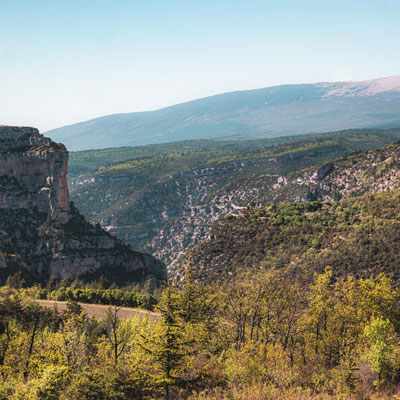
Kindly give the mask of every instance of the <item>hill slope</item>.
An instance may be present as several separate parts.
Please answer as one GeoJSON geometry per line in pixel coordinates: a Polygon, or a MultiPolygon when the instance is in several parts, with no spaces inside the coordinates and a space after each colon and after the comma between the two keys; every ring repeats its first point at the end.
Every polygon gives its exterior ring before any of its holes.
{"type": "Polygon", "coordinates": [[[327,265],[332,266],[335,274],[343,276],[349,273],[361,277],[367,277],[384,272],[398,281],[400,274],[398,266],[400,261],[400,223],[399,219],[400,207],[400,190],[394,189],[384,193],[365,195],[361,197],[326,203],[316,202],[288,204],[284,203],[266,207],[247,209],[238,216],[230,216],[222,220],[212,229],[207,240],[200,245],[192,254],[192,261],[201,279],[207,282],[212,282],[217,278],[227,278],[241,268],[275,268],[284,269],[311,279],[313,272],[322,272],[327,265]]]}
{"type": "Polygon", "coordinates": [[[62,142],[71,150],[79,150],[169,142],[193,139],[207,139],[272,137],[305,133],[324,132],[352,128],[377,127],[387,127],[400,125],[400,76],[360,82],[347,82],[285,85],[245,91],[232,92],[204,98],[153,111],[111,115],[52,130],[46,133],[55,140],[62,142]]]}
{"type": "Polygon", "coordinates": [[[136,249],[141,249],[151,241],[151,246],[145,248],[168,264],[178,259],[186,248],[204,239],[208,231],[219,218],[241,209],[267,195],[278,182],[280,176],[331,160],[343,154],[377,148],[400,139],[400,130],[356,130],[316,135],[281,138],[277,140],[258,140],[238,142],[187,142],[165,145],[150,146],[143,148],[129,148],[72,153],[72,168],[94,171],[71,179],[71,196],[74,202],[90,221],[101,225],[136,249]],[[121,160],[125,157],[133,156],[131,160],[96,168],[110,153],[113,160],[121,160]],[[139,158],[140,152],[149,156],[139,158]]]}
{"type": "Polygon", "coordinates": [[[400,187],[400,143],[379,149],[351,155],[326,163],[284,175],[268,175],[251,177],[235,182],[225,187],[206,201],[200,203],[191,209],[191,214],[187,213],[164,227],[152,242],[155,255],[168,263],[170,269],[174,269],[192,246],[204,239],[213,225],[219,218],[232,213],[238,214],[241,209],[251,204],[261,206],[276,203],[288,202],[333,201],[362,195],[368,193],[376,193],[393,189],[400,187]]]}

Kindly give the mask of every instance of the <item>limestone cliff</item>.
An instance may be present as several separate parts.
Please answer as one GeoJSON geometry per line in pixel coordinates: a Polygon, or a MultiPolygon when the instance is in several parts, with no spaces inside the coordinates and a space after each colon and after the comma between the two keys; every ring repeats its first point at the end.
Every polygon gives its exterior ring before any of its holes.
{"type": "Polygon", "coordinates": [[[25,127],[0,127],[0,172],[1,188],[0,209],[27,209],[36,207],[39,212],[49,213],[52,218],[64,222],[68,221],[70,208],[68,198],[68,188],[66,179],[68,159],[68,153],[63,145],[57,144],[40,134],[37,129],[25,127]]]}
{"type": "Polygon", "coordinates": [[[35,128],[0,126],[0,280],[4,280],[11,273],[21,269],[29,281],[44,281],[49,278],[60,279],[64,278],[71,279],[80,278],[88,280],[97,278],[102,275],[113,281],[121,283],[142,281],[152,276],[158,279],[165,277],[165,269],[162,264],[150,256],[135,252],[99,227],[95,227],[86,222],[75,207],[69,201],[68,188],[66,178],[68,163],[68,153],[62,144],[58,144],[40,134],[35,128]]]}

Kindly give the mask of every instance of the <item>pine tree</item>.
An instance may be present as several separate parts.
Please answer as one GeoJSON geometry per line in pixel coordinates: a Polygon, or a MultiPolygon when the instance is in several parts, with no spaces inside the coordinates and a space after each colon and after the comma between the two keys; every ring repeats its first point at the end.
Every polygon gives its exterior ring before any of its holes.
{"type": "Polygon", "coordinates": [[[194,268],[191,262],[191,254],[189,253],[188,259],[185,265],[184,274],[184,287],[181,293],[181,305],[183,314],[182,316],[186,323],[193,322],[199,317],[198,312],[199,290],[199,286],[195,284],[194,279],[194,268]]]}
{"type": "Polygon", "coordinates": [[[152,377],[156,384],[162,387],[164,392],[164,396],[166,400],[170,399],[170,391],[171,387],[176,387],[183,386],[185,382],[181,375],[184,368],[184,363],[186,354],[185,350],[186,344],[184,340],[183,328],[181,316],[182,316],[182,310],[179,304],[179,297],[176,293],[169,282],[160,301],[159,311],[161,315],[160,330],[156,336],[151,339],[143,337],[145,343],[139,345],[153,356],[158,368],[152,377]]]}

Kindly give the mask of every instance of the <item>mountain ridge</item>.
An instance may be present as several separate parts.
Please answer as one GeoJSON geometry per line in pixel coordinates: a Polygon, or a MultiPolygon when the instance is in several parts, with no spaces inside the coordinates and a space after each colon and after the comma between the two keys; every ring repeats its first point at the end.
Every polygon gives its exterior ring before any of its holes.
{"type": "Polygon", "coordinates": [[[379,127],[393,127],[400,124],[400,75],[357,82],[323,82],[311,84],[292,84],[224,93],[193,100],[152,111],[107,115],[45,132],[58,141],[65,143],[70,150],[83,150],[122,146],[167,143],[179,140],[198,139],[215,139],[232,138],[239,139],[263,137],[273,137],[306,133],[323,132],[352,128],[379,127]]]}

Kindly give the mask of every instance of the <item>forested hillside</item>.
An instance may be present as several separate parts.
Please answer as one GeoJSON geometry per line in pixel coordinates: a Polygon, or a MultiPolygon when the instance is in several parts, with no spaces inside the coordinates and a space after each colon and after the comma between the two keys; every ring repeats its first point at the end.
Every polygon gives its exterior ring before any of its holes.
{"type": "MultiPolygon", "coordinates": [[[[70,159],[68,175],[70,180],[76,178],[77,176],[96,172],[99,168],[132,160],[159,156],[165,154],[176,154],[188,152],[220,152],[234,159],[246,152],[253,152],[268,147],[284,144],[288,145],[321,137],[328,137],[333,134],[313,135],[286,136],[268,139],[252,140],[193,140],[151,145],[124,147],[82,151],[70,153],[70,159]]],[[[395,130],[371,130],[357,131],[371,133],[369,140],[373,140],[372,136],[378,134],[382,133],[385,138],[395,137],[399,137],[395,130]]],[[[382,139],[375,138],[378,146],[382,139]]],[[[355,130],[351,130],[346,133],[355,133],[355,130]]]]}
{"type": "Polygon", "coordinates": [[[237,142],[214,142],[210,141],[188,142],[159,146],[147,146],[140,148],[124,148],[71,154],[71,196],[75,204],[92,222],[100,224],[136,249],[145,249],[168,263],[176,261],[189,244],[195,244],[203,238],[218,219],[259,199],[278,184],[278,177],[310,166],[329,161],[341,155],[377,148],[397,141],[400,136],[400,130],[358,130],[300,137],[237,142]],[[78,171],[94,171],[77,177],[78,171]],[[111,164],[100,166],[107,158],[111,164]]]}
{"type": "Polygon", "coordinates": [[[400,273],[398,266],[400,262],[400,191],[396,189],[384,193],[368,194],[358,198],[352,198],[336,202],[283,203],[261,208],[248,208],[236,216],[229,216],[217,223],[209,234],[207,239],[192,252],[192,263],[198,267],[197,273],[200,279],[210,283],[218,279],[225,279],[241,270],[269,270],[273,268],[282,269],[309,282],[315,272],[322,272],[327,265],[331,266],[335,277],[346,277],[350,274],[359,277],[376,276],[383,272],[399,283],[400,273]]]}

